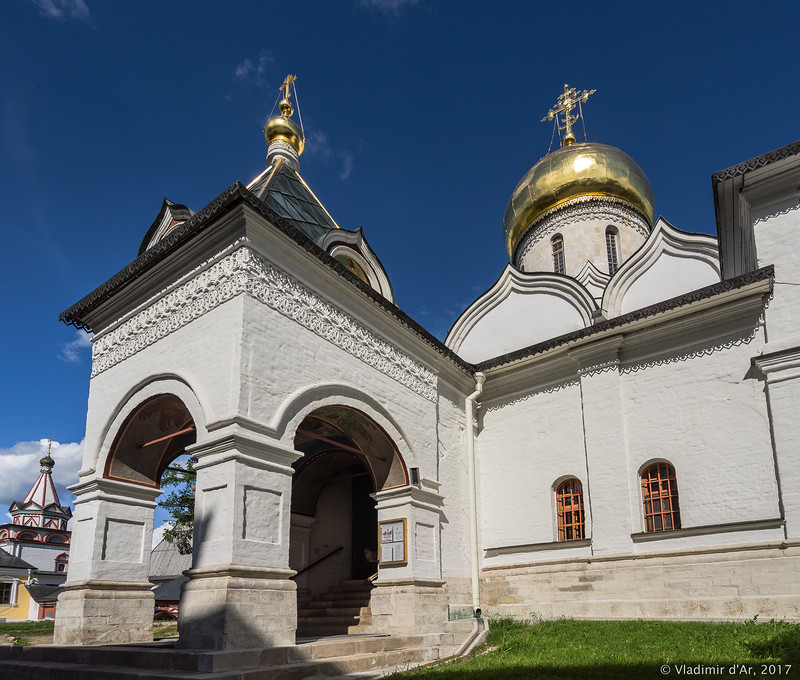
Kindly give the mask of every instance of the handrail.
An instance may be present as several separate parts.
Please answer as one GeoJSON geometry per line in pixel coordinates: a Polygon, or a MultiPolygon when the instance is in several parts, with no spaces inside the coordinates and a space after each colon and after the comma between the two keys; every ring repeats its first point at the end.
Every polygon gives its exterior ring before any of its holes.
{"type": "Polygon", "coordinates": [[[310,563],[301,569],[296,572],[291,578],[296,578],[300,575],[328,558],[343,549],[344,545],[341,545],[336,548],[314,561],[310,563]]]}

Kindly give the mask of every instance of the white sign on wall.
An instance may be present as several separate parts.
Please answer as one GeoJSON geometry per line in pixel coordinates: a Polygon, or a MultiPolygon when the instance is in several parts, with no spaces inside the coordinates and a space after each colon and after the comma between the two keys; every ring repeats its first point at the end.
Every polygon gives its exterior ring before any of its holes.
{"type": "Polygon", "coordinates": [[[407,518],[399,518],[401,519],[379,521],[379,565],[383,566],[388,565],[403,564],[407,563],[407,518]]]}

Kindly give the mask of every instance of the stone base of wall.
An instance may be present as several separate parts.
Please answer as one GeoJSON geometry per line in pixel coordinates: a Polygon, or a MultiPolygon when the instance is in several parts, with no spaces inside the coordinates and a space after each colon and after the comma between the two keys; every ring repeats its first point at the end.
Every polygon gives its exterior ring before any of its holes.
{"type": "Polygon", "coordinates": [[[796,541],[728,546],[718,549],[703,548],[648,554],[603,556],[483,568],[482,577],[482,600],[485,615],[493,617],[510,617],[523,620],[540,618],[615,619],[727,620],[742,621],[758,616],[759,620],[800,621],[800,545],[796,541]]]}
{"type": "Polygon", "coordinates": [[[76,581],[64,583],[63,592],[59,594],[53,643],[59,645],[89,645],[152,642],[153,634],[154,596],[149,582],[76,581]]]}
{"type": "Polygon", "coordinates": [[[295,572],[289,569],[269,569],[243,565],[228,564],[189,570],[185,574],[191,579],[183,585],[179,610],[179,648],[221,649],[277,646],[294,644],[297,621],[297,600],[296,585],[290,578],[295,572]]]}
{"type": "Polygon", "coordinates": [[[372,621],[369,632],[382,634],[405,635],[440,633],[448,619],[448,597],[443,581],[416,578],[396,579],[378,580],[371,593],[370,602],[372,621]]]}

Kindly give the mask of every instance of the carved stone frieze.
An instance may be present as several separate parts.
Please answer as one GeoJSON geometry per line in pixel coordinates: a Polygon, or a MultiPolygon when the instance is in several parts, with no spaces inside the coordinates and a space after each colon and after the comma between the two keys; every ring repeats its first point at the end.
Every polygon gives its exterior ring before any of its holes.
{"type": "Polygon", "coordinates": [[[108,332],[99,334],[93,345],[92,377],[99,374],[240,294],[247,294],[294,321],[431,401],[436,400],[436,380],[432,372],[280,270],[262,259],[247,247],[241,247],[210,265],[204,265],[174,289],[158,296],[143,309],[108,332]]]}

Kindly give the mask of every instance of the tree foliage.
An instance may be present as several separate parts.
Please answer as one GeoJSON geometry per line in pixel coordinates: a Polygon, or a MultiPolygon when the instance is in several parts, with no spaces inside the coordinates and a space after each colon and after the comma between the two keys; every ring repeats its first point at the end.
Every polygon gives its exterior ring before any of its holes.
{"type": "Polygon", "coordinates": [[[161,486],[165,492],[158,504],[162,508],[169,512],[171,517],[171,526],[165,530],[163,539],[177,547],[180,554],[184,555],[191,554],[194,518],[195,484],[194,460],[189,458],[184,465],[176,464],[172,465],[172,469],[166,469],[162,475],[161,486]]]}

